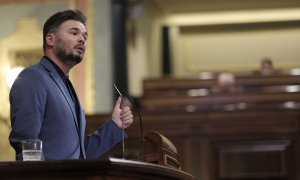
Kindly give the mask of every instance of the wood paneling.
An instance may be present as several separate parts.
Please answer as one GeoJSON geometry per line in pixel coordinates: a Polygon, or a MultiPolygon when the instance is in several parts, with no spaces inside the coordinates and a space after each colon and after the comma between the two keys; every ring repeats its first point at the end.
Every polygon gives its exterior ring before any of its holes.
{"type": "MultiPolygon", "coordinates": [[[[296,180],[300,179],[299,159],[300,145],[299,132],[300,112],[299,106],[283,106],[287,102],[300,102],[300,95],[298,91],[294,92],[285,91],[263,92],[262,89],[281,86],[300,85],[299,76],[273,76],[267,77],[249,76],[237,77],[237,81],[246,90],[236,93],[223,93],[209,94],[205,96],[189,96],[181,91],[187,91],[191,89],[213,85],[212,80],[170,78],[157,80],[157,85],[153,79],[150,84],[145,86],[145,95],[140,99],[140,107],[144,132],[154,130],[159,132],[171,140],[177,148],[182,169],[194,175],[198,178],[204,180],[251,179],[274,179],[296,180]],[[234,108],[230,109],[222,108],[233,104],[238,104],[243,101],[246,105],[243,109],[234,108]],[[184,106],[206,107],[187,111],[184,106]],[[254,87],[257,89],[247,90],[248,87],[254,87]],[[221,108],[214,108],[216,104],[221,108]]],[[[142,145],[141,140],[139,120],[137,117],[134,124],[125,131],[129,137],[126,141],[128,159],[137,156],[142,145]]],[[[110,115],[87,116],[87,129],[90,133],[110,115]]],[[[117,146],[108,156],[113,154],[117,156],[120,151],[117,146]]],[[[146,83],[151,82],[146,79],[146,83]]]]}

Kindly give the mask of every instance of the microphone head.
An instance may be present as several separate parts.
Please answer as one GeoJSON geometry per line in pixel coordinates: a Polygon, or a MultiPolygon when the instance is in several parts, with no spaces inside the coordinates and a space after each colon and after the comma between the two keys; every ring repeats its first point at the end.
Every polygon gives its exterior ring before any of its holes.
{"type": "Polygon", "coordinates": [[[123,95],[122,94],[119,90],[115,84],[113,84],[113,85],[115,89],[118,93],[121,98],[123,99],[123,95]]]}

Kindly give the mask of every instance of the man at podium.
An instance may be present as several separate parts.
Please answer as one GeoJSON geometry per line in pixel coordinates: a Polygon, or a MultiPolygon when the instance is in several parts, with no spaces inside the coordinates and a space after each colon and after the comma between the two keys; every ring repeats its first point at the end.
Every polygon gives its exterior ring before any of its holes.
{"type": "Polygon", "coordinates": [[[39,63],[23,70],[17,78],[12,87],[10,93],[11,115],[11,121],[12,129],[9,138],[10,144],[16,150],[16,160],[22,160],[22,152],[21,141],[28,139],[40,139],[43,143],[43,159],[48,160],[76,159],[97,158],[109,150],[123,139],[124,135],[122,130],[128,127],[133,123],[133,116],[130,107],[126,106],[121,108],[121,97],[117,100],[111,118],[101,127],[97,129],[94,133],[85,137],[85,131],[86,121],[84,113],[74,89],[69,78],[69,72],[74,66],[82,61],[85,52],[88,35],[86,27],[86,18],[79,10],[66,10],[53,15],[45,22],[43,30],[43,44],[44,54],[39,63]]]}

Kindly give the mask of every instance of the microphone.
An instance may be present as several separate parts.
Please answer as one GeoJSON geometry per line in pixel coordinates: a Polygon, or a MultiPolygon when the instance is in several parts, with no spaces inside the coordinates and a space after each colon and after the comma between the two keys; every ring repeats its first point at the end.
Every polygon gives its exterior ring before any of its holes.
{"type": "MultiPolygon", "coordinates": [[[[124,124],[123,120],[122,121],[122,158],[125,159],[125,140],[124,142],[125,138],[124,125],[124,124]]],[[[121,98],[121,102],[120,104],[122,112],[121,114],[121,118],[122,120],[123,118],[123,101],[124,99],[122,94],[119,90],[115,84],[113,84],[113,85],[115,89],[118,93],[121,98]]]]}
{"type": "MultiPolygon", "coordinates": [[[[140,124],[140,128],[142,141],[142,146],[145,140],[144,137],[144,133],[142,120],[140,112],[134,101],[128,94],[123,91],[119,90],[117,86],[114,83],[113,85],[114,87],[117,92],[121,98],[121,105],[122,113],[121,115],[123,119],[123,104],[125,100],[127,100],[131,103],[133,108],[132,110],[135,110],[138,114],[140,124]]],[[[124,134],[125,136],[124,127],[124,123],[122,120],[122,156],[124,160],[125,158],[125,145],[124,141],[125,139],[124,134]]]]}

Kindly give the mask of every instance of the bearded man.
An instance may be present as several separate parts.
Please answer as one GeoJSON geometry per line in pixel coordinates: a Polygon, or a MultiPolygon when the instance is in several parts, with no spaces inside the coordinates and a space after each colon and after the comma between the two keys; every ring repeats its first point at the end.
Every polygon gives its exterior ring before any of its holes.
{"type": "Polygon", "coordinates": [[[27,68],[20,73],[13,85],[10,92],[11,116],[11,123],[12,129],[9,138],[10,143],[16,152],[16,160],[22,160],[22,148],[21,144],[22,140],[33,139],[40,139],[43,144],[43,160],[50,160],[79,159],[93,158],[97,158],[112,148],[118,143],[122,141],[123,133],[122,128],[127,128],[133,123],[133,116],[129,106],[120,108],[121,99],[119,98],[116,103],[110,119],[92,134],[85,136],[85,130],[86,122],[85,115],[79,101],[75,91],[69,79],[69,72],[74,66],[82,61],[85,53],[88,34],[86,27],[86,17],[78,10],[66,10],[52,15],[45,23],[43,29],[43,44],[44,54],[39,63],[27,68]]]}

